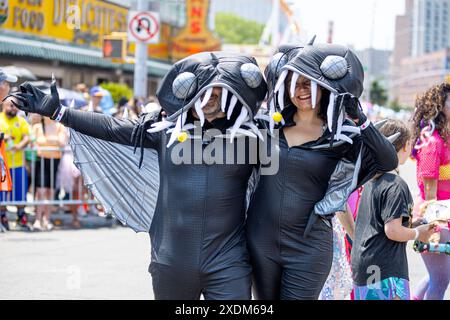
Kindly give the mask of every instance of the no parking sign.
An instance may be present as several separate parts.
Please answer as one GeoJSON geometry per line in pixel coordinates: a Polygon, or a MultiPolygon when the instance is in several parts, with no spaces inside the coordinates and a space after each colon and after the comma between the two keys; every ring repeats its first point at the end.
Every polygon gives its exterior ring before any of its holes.
{"type": "Polygon", "coordinates": [[[132,42],[151,43],[158,43],[159,41],[160,25],[159,12],[141,11],[129,11],[128,18],[128,41],[132,42]]]}

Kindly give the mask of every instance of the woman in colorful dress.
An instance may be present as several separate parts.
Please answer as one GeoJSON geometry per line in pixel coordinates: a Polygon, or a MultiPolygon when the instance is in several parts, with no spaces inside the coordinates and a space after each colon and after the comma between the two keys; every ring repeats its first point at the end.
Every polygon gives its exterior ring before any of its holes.
{"type": "MultiPolygon", "coordinates": [[[[416,106],[413,118],[416,144],[413,155],[417,161],[417,178],[420,194],[416,202],[416,209],[425,201],[434,200],[445,200],[450,199],[450,148],[449,144],[450,134],[450,83],[442,83],[431,88],[416,100],[416,106]]],[[[442,300],[449,283],[450,275],[450,256],[431,253],[421,253],[428,272],[426,278],[421,281],[413,298],[419,300],[442,300]]],[[[440,235],[440,242],[444,243],[450,240],[449,228],[442,228],[440,235]]],[[[416,210],[416,219],[420,218],[417,213],[420,210],[416,210]]]]}
{"type": "Polygon", "coordinates": [[[348,235],[352,240],[354,231],[354,222],[352,214],[348,206],[348,210],[336,213],[332,220],[333,230],[333,259],[331,269],[327,279],[318,299],[321,300],[345,300],[349,299],[353,288],[353,282],[350,261],[347,257],[346,238],[348,235]]]}

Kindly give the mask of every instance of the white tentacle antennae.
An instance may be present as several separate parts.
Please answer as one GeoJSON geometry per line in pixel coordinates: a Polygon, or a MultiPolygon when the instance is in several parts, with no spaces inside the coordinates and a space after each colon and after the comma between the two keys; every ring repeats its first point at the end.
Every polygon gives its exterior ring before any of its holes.
{"type": "Polygon", "coordinates": [[[346,132],[360,134],[361,131],[360,128],[352,126],[344,125],[343,124],[341,132],[342,130],[342,132],[346,132]]]}
{"type": "Polygon", "coordinates": [[[212,87],[208,89],[207,90],[201,103],[201,107],[203,108],[208,102],[210,98],[213,91],[213,87],[212,87]]]}
{"type": "Polygon", "coordinates": [[[284,70],[280,75],[274,90],[274,94],[278,92],[278,102],[280,106],[280,109],[283,110],[284,108],[284,98],[285,84],[285,80],[288,74],[288,70],[284,70]]]}
{"type": "Polygon", "coordinates": [[[272,98],[269,104],[269,129],[271,134],[273,134],[273,131],[275,126],[275,122],[273,118],[273,114],[275,113],[275,98],[272,98]]]}
{"type": "Polygon", "coordinates": [[[295,96],[295,90],[297,81],[300,75],[299,73],[295,72],[293,72],[293,73],[290,85],[290,96],[293,97],[295,96]]]}
{"type": "Polygon", "coordinates": [[[342,140],[347,142],[351,144],[353,144],[353,140],[347,136],[342,134],[336,134],[334,138],[337,140],[342,140]]]}
{"type": "Polygon", "coordinates": [[[194,124],[190,123],[186,124],[185,124],[182,129],[183,131],[192,130],[190,129],[195,129],[196,127],[194,124]]]}
{"type": "Polygon", "coordinates": [[[174,143],[178,136],[181,132],[182,128],[183,127],[186,120],[187,111],[182,113],[181,113],[176,122],[175,127],[171,134],[171,136],[167,145],[167,147],[169,147],[174,143]]]}
{"type": "Polygon", "coordinates": [[[314,109],[316,107],[317,99],[317,85],[318,85],[315,81],[311,81],[311,100],[312,108],[314,109]]]}
{"type": "Polygon", "coordinates": [[[251,131],[255,133],[259,138],[261,141],[265,141],[264,140],[263,136],[259,129],[253,122],[249,121],[244,123],[243,122],[242,126],[246,126],[251,129],[251,131]]]}
{"type": "Polygon", "coordinates": [[[248,110],[243,106],[242,105],[241,111],[232,128],[231,127],[230,138],[230,142],[232,143],[236,133],[236,130],[247,120],[248,114],[248,110]]]}
{"type": "Polygon", "coordinates": [[[337,132],[338,136],[340,136],[342,131],[342,126],[345,119],[345,112],[343,107],[338,118],[337,123],[337,132]]]}
{"type": "Polygon", "coordinates": [[[278,93],[278,103],[280,107],[281,110],[285,109],[284,108],[284,96],[285,86],[284,82],[280,85],[278,93]]]}
{"type": "Polygon", "coordinates": [[[168,121],[164,119],[162,121],[152,124],[150,129],[147,130],[148,133],[153,133],[161,131],[166,129],[169,128],[174,125],[174,122],[168,121]]]}
{"type": "Polygon", "coordinates": [[[262,120],[268,122],[270,122],[270,118],[271,118],[269,115],[259,114],[255,116],[254,119],[259,120],[257,119],[262,120]]]}
{"type": "Polygon", "coordinates": [[[284,84],[284,82],[288,74],[288,70],[284,70],[280,75],[275,87],[274,90],[275,94],[277,92],[282,84],[284,84]]]}
{"type": "Polygon", "coordinates": [[[327,114],[327,123],[329,131],[332,132],[332,126],[334,106],[335,95],[334,93],[330,93],[329,104],[328,103],[327,114]]]}
{"type": "Polygon", "coordinates": [[[227,99],[228,94],[228,90],[226,88],[222,88],[221,106],[221,111],[224,112],[225,112],[227,99]]]}
{"type": "Polygon", "coordinates": [[[234,110],[234,108],[238,100],[236,96],[234,95],[232,95],[230,102],[230,103],[227,113],[227,117],[228,121],[230,119],[232,114],[234,110]]]}
{"type": "MultiPolygon", "coordinates": [[[[182,131],[187,131],[193,129],[194,129],[197,127],[193,124],[189,123],[187,124],[182,127],[182,131]]],[[[172,128],[168,130],[167,129],[166,133],[170,133],[173,132],[174,128],[172,128]]]]}
{"type": "Polygon", "coordinates": [[[199,99],[195,101],[194,107],[197,114],[199,118],[202,127],[204,124],[205,120],[204,113],[203,113],[200,99],[199,99]]]}

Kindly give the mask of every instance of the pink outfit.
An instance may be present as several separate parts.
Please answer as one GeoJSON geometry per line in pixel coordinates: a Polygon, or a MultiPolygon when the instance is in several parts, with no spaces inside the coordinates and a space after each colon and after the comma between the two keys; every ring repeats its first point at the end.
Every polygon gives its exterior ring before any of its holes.
{"type": "Polygon", "coordinates": [[[416,158],[417,160],[417,178],[421,199],[425,199],[423,178],[438,179],[437,196],[437,200],[445,200],[450,199],[450,148],[445,143],[436,129],[430,138],[426,146],[418,150],[416,158]]]}
{"type": "Polygon", "coordinates": [[[361,188],[354,191],[349,197],[347,203],[348,204],[352,214],[354,220],[356,220],[358,206],[362,191],[362,186],[361,188]]]}

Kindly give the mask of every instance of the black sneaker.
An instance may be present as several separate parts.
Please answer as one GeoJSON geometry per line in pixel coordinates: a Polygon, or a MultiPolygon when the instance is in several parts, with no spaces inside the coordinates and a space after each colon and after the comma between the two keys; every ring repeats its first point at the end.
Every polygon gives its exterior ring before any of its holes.
{"type": "Polygon", "coordinates": [[[5,216],[1,216],[1,219],[0,217],[2,227],[7,231],[11,230],[9,228],[9,223],[7,218],[6,215],[5,216]]]}

